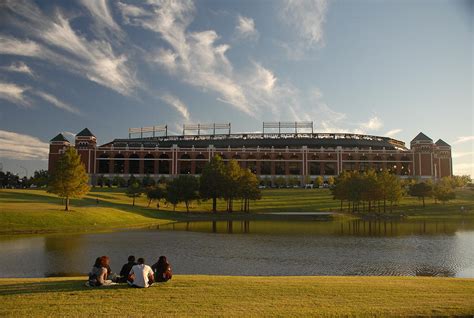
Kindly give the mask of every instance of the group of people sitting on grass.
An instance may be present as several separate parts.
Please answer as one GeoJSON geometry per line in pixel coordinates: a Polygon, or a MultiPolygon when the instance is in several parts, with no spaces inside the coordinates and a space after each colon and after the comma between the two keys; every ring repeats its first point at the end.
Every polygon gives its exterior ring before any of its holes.
{"type": "Polygon", "coordinates": [[[157,262],[151,266],[146,265],[144,258],[139,258],[135,263],[135,256],[128,256],[128,262],[123,265],[119,275],[112,272],[110,266],[110,260],[108,256],[102,256],[97,258],[89,274],[89,278],[86,285],[92,287],[115,285],[119,283],[128,283],[130,286],[140,288],[146,288],[157,282],[166,282],[172,278],[172,274],[171,267],[165,256],[160,256],[157,262]]]}

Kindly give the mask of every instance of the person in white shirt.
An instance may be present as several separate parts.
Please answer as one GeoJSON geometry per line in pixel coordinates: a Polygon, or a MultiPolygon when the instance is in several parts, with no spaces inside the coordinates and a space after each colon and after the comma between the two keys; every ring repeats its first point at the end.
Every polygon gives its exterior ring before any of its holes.
{"type": "Polygon", "coordinates": [[[144,264],[145,262],[144,258],[139,258],[137,261],[138,264],[133,266],[129,274],[128,279],[129,284],[133,287],[144,288],[148,287],[154,283],[154,276],[152,268],[149,266],[144,264]]]}

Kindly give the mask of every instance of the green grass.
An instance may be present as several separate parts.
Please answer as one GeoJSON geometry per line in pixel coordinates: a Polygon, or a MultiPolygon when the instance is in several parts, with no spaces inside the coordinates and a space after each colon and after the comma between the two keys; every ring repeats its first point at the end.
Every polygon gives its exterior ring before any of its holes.
{"type": "Polygon", "coordinates": [[[0,279],[0,316],[24,317],[69,316],[127,316],[131,317],[150,316],[283,316],[429,316],[470,315],[474,314],[474,279],[437,278],[427,277],[245,277],[186,275],[176,275],[170,282],[146,289],[133,289],[122,285],[103,288],[88,288],[83,286],[85,278],[52,278],[0,279]]]}
{"type": "MultiPolygon", "coordinates": [[[[196,202],[191,205],[191,214],[186,214],[184,204],[178,205],[175,213],[172,206],[162,203],[159,212],[154,203],[148,209],[146,196],[138,197],[135,208],[131,206],[131,198],[126,197],[124,189],[94,188],[84,199],[72,200],[72,212],[64,212],[61,199],[42,190],[0,190],[0,234],[20,234],[70,232],[93,232],[158,225],[174,221],[197,220],[234,220],[246,218],[255,219],[269,219],[268,212],[300,212],[339,211],[340,203],[333,200],[328,189],[264,189],[262,199],[251,204],[251,215],[237,212],[231,215],[225,213],[211,214],[211,201],[196,202]],[[96,205],[96,197],[101,201],[96,205]]],[[[402,214],[412,219],[423,218],[474,218],[474,190],[457,190],[457,199],[444,204],[434,204],[432,199],[426,199],[427,205],[423,210],[420,200],[410,197],[406,197],[395,207],[393,212],[386,214],[398,216],[402,214]],[[465,213],[460,211],[461,206],[465,206],[465,213]]],[[[226,203],[221,200],[218,203],[218,210],[223,211],[226,203]]],[[[234,210],[239,211],[239,202],[235,202],[234,210]]]]}

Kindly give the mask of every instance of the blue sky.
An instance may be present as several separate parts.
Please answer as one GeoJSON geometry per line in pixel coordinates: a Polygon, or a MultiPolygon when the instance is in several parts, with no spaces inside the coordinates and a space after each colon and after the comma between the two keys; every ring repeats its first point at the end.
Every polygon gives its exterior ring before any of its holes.
{"type": "Polygon", "coordinates": [[[473,86],[473,1],[325,1],[172,1],[150,0],[141,2],[124,0],[30,1],[7,0],[0,3],[0,161],[4,169],[24,174],[47,166],[48,141],[61,131],[69,138],[87,126],[103,144],[117,137],[126,137],[128,128],[164,124],[168,124],[171,131],[179,132],[183,123],[232,122],[233,131],[260,131],[262,121],[312,120],[317,131],[351,132],[391,136],[407,143],[421,131],[435,140],[441,138],[453,146],[454,173],[474,175],[473,86]]]}

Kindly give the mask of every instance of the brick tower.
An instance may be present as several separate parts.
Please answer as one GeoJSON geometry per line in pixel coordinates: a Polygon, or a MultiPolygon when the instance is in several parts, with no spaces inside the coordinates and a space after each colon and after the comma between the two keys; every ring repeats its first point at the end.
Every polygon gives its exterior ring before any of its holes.
{"type": "Polygon", "coordinates": [[[451,150],[451,146],[442,140],[440,139],[435,143],[434,154],[434,169],[436,178],[440,178],[448,176],[452,176],[452,169],[451,150]]]}
{"type": "Polygon", "coordinates": [[[95,155],[95,150],[97,141],[95,136],[91,132],[88,128],[85,128],[77,134],[75,138],[75,147],[81,157],[81,159],[85,166],[87,173],[94,173],[95,155]]]}
{"type": "Polygon", "coordinates": [[[65,138],[63,134],[59,133],[57,136],[50,140],[49,154],[48,167],[48,171],[51,172],[55,167],[57,161],[61,155],[63,152],[64,154],[65,149],[71,146],[70,142],[65,138]]]}
{"type": "Polygon", "coordinates": [[[410,143],[410,147],[414,154],[414,175],[421,177],[430,178],[434,176],[434,155],[435,145],[432,139],[425,135],[424,133],[420,132],[410,143]]]}

